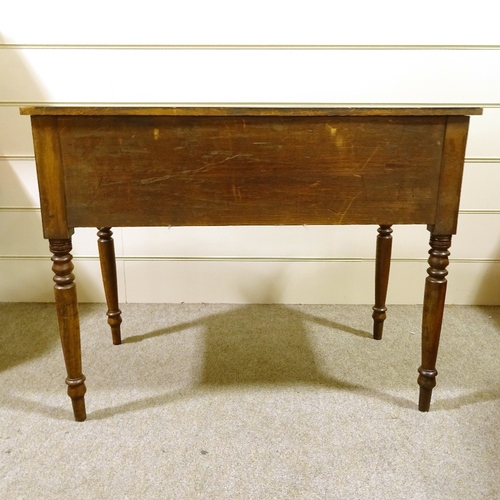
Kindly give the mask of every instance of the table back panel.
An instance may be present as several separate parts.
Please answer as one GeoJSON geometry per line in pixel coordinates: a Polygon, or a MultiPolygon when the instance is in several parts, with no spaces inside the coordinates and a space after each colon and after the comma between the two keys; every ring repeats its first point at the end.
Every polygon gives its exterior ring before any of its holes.
{"type": "Polygon", "coordinates": [[[442,116],[292,116],[61,116],[57,117],[66,200],[68,226],[247,225],[316,224],[357,224],[434,223],[447,118],[442,116]]]}

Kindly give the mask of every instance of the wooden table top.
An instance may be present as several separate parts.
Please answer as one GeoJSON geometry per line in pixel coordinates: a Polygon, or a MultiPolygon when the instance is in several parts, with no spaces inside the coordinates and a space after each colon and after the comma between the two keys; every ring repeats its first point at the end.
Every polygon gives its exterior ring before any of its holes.
{"type": "Polygon", "coordinates": [[[149,107],[79,106],[34,106],[30,107],[22,107],[20,111],[22,115],[84,116],[125,116],[129,115],[136,116],[146,115],[151,116],[459,116],[482,115],[482,108],[472,107],[385,107],[381,108],[373,107],[284,107],[250,106],[246,107],[218,106],[210,106],[188,107],[181,106],[149,107]]]}

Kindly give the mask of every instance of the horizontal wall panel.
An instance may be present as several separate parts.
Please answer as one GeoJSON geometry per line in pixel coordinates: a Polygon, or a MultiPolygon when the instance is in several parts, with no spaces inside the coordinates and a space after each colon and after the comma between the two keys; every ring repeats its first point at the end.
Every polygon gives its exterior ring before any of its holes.
{"type": "MultiPolygon", "coordinates": [[[[255,260],[340,259],[373,259],[375,255],[376,226],[236,226],[232,227],[113,228],[117,256],[138,259],[178,258],[183,259],[224,259],[228,260],[245,258],[255,260]]],[[[500,260],[500,213],[462,213],[459,219],[458,234],[453,238],[452,257],[458,259],[491,259],[500,260]]],[[[40,212],[34,211],[0,210],[0,232],[4,236],[0,241],[0,256],[31,256],[50,255],[47,242],[42,236],[40,212]]],[[[424,225],[415,226],[395,225],[393,229],[393,259],[427,259],[429,234],[424,225]]],[[[73,237],[73,256],[97,256],[97,230],[93,228],[77,228],[73,237]]]]}
{"type": "MultiPolygon", "coordinates": [[[[355,258],[373,259],[375,255],[375,248],[377,232],[376,226],[291,226],[287,227],[251,226],[245,227],[133,228],[123,228],[124,256],[158,257],[165,256],[177,256],[190,258],[217,257],[239,258],[244,257],[267,259],[272,256],[276,259],[313,258],[333,259],[338,258],[355,258]]],[[[500,259],[500,233],[496,230],[500,225],[500,213],[465,213],[460,215],[458,233],[453,239],[452,254],[453,258],[468,259],[480,258],[489,259],[500,259]]],[[[426,259],[429,248],[429,233],[424,225],[394,225],[393,230],[393,259],[426,259]]]]}
{"type": "Polygon", "coordinates": [[[495,259],[500,261],[500,213],[494,213],[490,214],[486,213],[474,213],[470,214],[464,213],[459,216],[457,233],[452,240],[451,254],[452,258],[461,259],[473,259],[479,256],[483,259],[495,259]]]}
{"type": "MultiPolygon", "coordinates": [[[[124,255],[148,258],[167,256],[177,256],[191,258],[215,258],[222,257],[233,258],[270,259],[281,260],[307,258],[333,259],[338,258],[358,258],[373,259],[375,255],[375,246],[377,234],[376,226],[241,226],[226,227],[123,228],[124,255]]],[[[426,258],[428,249],[428,233],[424,226],[397,226],[394,230],[394,258],[414,257],[426,258]]]]}
{"type": "MultiPolygon", "coordinates": [[[[32,256],[50,256],[48,241],[43,238],[42,232],[41,215],[39,211],[26,211],[4,210],[0,208],[0,233],[2,237],[0,241],[0,256],[17,256],[21,257],[32,256]]],[[[73,240],[73,256],[98,256],[97,241],[97,229],[91,228],[76,228],[73,240]]],[[[117,256],[122,255],[121,228],[113,228],[117,256]]]]}
{"type": "Polygon", "coordinates": [[[373,278],[373,263],[296,263],[290,262],[272,263],[250,262],[125,262],[125,269],[128,286],[128,301],[133,302],[206,302],[261,303],[371,303],[372,285],[367,285],[373,278]],[[155,279],[151,281],[148,277],[154,275],[155,279]]]}
{"type": "Polygon", "coordinates": [[[40,212],[8,211],[0,211],[0,234],[3,236],[0,240],[0,255],[5,256],[30,256],[49,255],[48,248],[48,242],[43,239],[40,212]]]}
{"type": "MultiPolygon", "coordinates": [[[[483,115],[471,117],[466,151],[466,158],[500,158],[500,142],[499,138],[500,122],[500,106],[493,108],[484,108],[483,115]]],[[[499,79],[494,83],[500,91],[500,85],[498,85],[499,79]]],[[[497,98],[497,104],[500,104],[497,98]]]]}
{"type": "Polygon", "coordinates": [[[51,264],[50,260],[46,261],[42,259],[38,260],[4,259],[0,259],[0,275],[2,278],[2,285],[0,288],[0,302],[50,302],[54,300],[51,264]]]}
{"type": "MultiPolygon", "coordinates": [[[[200,303],[338,303],[367,304],[367,314],[371,314],[374,273],[373,262],[236,262],[192,262],[139,261],[123,262],[118,261],[119,293],[121,303],[177,303],[181,302],[200,303]]],[[[500,262],[452,262],[449,267],[447,304],[500,305],[500,262]]],[[[0,291],[0,302],[42,302],[53,301],[51,264],[43,259],[0,259],[0,273],[2,280],[0,291]]],[[[427,263],[395,261],[392,265],[387,304],[409,304],[422,302],[427,263]]],[[[103,302],[104,298],[98,261],[74,260],[79,300],[83,302],[103,302]]]]}
{"type": "MultiPolygon", "coordinates": [[[[2,285],[0,289],[0,302],[52,302],[54,299],[51,263],[49,259],[0,259],[0,276],[2,276],[2,285]]],[[[78,299],[83,302],[104,302],[105,299],[98,261],[74,260],[78,299]]],[[[118,278],[119,292],[123,301],[125,298],[125,290],[121,263],[118,263],[118,278]]],[[[103,315],[107,311],[104,306],[103,315]]]]}
{"type": "Polygon", "coordinates": [[[466,163],[464,169],[460,207],[461,210],[500,210],[500,198],[499,194],[500,178],[500,161],[495,163],[466,163]]]}
{"type": "Polygon", "coordinates": [[[0,158],[0,209],[3,207],[39,207],[40,205],[35,163],[33,159],[21,160],[4,159],[0,158]]]}
{"type": "Polygon", "coordinates": [[[2,35],[5,42],[15,43],[116,44],[330,44],[498,44],[495,3],[480,0],[466,8],[460,8],[452,1],[420,0],[416,9],[401,9],[401,3],[394,0],[343,2],[333,2],[322,0],[311,0],[307,2],[272,2],[261,0],[234,3],[227,0],[193,0],[178,2],[165,2],[158,0],[145,0],[139,3],[127,1],[121,2],[119,8],[111,2],[88,0],[84,7],[60,0],[30,3],[28,16],[26,3],[11,1],[2,6],[2,35]]]}
{"type": "Polygon", "coordinates": [[[21,101],[90,102],[152,102],[281,103],[430,103],[500,103],[500,50],[433,50],[427,51],[395,50],[164,50],[20,49],[16,50],[3,48],[0,52],[1,65],[9,69],[0,83],[1,100],[21,101]]]}
{"type": "MultiPolygon", "coordinates": [[[[323,259],[374,259],[377,233],[376,226],[234,226],[230,227],[113,228],[116,256],[132,259],[159,259],[164,258],[193,259],[250,259],[254,260],[323,259]]],[[[44,255],[49,258],[48,242],[42,237],[40,213],[23,211],[0,211],[0,231],[5,237],[0,240],[0,256],[36,257],[44,255]]],[[[394,226],[393,258],[427,258],[429,234],[424,226],[394,226]]],[[[73,256],[97,256],[97,230],[93,228],[76,228],[73,240],[73,256]]],[[[485,242],[481,247],[485,252],[485,242]]]]}
{"type": "MultiPolygon", "coordinates": [[[[290,303],[361,303],[372,304],[374,269],[373,263],[363,262],[267,263],[227,262],[125,262],[125,269],[129,302],[173,302],[290,303]]],[[[450,266],[448,304],[500,304],[500,263],[452,263],[450,266]]],[[[393,262],[387,303],[405,304],[422,302],[427,262],[393,262]]]]}
{"type": "MultiPolygon", "coordinates": [[[[76,228],[72,238],[73,248],[73,255],[78,256],[98,256],[98,249],[97,242],[98,238],[97,233],[97,228],[76,228]]],[[[113,228],[112,231],[115,244],[115,253],[118,259],[123,255],[122,234],[122,228],[113,228]]]]}
{"type": "Polygon", "coordinates": [[[488,263],[478,263],[452,263],[449,267],[447,298],[447,303],[451,304],[474,305],[500,305],[500,263],[496,262],[488,263]]]}
{"type": "Polygon", "coordinates": [[[34,151],[31,130],[30,118],[26,116],[21,116],[19,110],[19,106],[4,106],[0,105],[0,157],[11,156],[34,156],[34,151]]]}

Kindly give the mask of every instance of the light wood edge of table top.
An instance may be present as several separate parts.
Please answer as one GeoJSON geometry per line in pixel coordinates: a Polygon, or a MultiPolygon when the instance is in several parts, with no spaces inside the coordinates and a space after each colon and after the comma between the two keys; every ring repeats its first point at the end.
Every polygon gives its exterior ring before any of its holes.
{"type": "Polygon", "coordinates": [[[146,107],[83,106],[28,106],[20,108],[20,115],[49,116],[201,116],[294,116],[298,117],[317,116],[449,116],[458,116],[481,115],[483,111],[480,107],[462,107],[458,108],[448,107],[386,107],[382,108],[368,107],[286,107],[269,106],[249,107],[213,106],[190,107],[184,106],[146,107]]]}

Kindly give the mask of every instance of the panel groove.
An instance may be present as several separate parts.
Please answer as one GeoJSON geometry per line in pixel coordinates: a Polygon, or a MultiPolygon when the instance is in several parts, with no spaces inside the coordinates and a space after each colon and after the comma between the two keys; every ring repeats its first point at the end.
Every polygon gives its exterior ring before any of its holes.
{"type": "Polygon", "coordinates": [[[41,101],[34,101],[0,100],[0,107],[22,107],[55,106],[66,107],[83,106],[96,107],[100,106],[111,107],[222,107],[292,107],[296,108],[307,107],[349,108],[353,107],[372,108],[487,108],[500,108],[500,101],[488,103],[480,102],[453,102],[439,103],[433,102],[429,103],[423,102],[344,102],[326,102],[268,101],[233,101],[229,102],[209,101],[146,101],[53,101],[49,100],[41,101]]]}
{"type": "Polygon", "coordinates": [[[386,44],[374,45],[352,44],[263,44],[27,44],[5,43],[0,45],[0,49],[59,49],[76,50],[80,49],[103,50],[221,50],[334,50],[412,50],[444,50],[448,51],[461,50],[500,50],[500,45],[428,45],[424,44],[420,45],[386,44]]]}
{"type": "MultiPolygon", "coordinates": [[[[482,163],[486,164],[491,163],[500,163],[500,157],[465,157],[465,163],[471,163],[478,164],[482,163]]],[[[0,155],[0,161],[24,161],[28,160],[33,161],[35,160],[34,155],[0,155]]]]}
{"type": "MultiPolygon", "coordinates": [[[[306,263],[336,263],[375,263],[375,258],[317,257],[282,257],[278,256],[272,257],[230,256],[116,256],[116,262],[244,262],[267,263],[281,263],[285,262],[306,263]]],[[[0,255],[0,261],[16,260],[45,261],[50,260],[50,255],[0,255]]],[[[481,264],[500,263],[500,259],[494,258],[450,258],[450,262],[460,264],[468,264],[479,263],[481,264]]],[[[390,263],[427,263],[427,258],[393,258],[390,263]]],[[[99,261],[99,257],[91,255],[74,255],[72,260],[87,261],[99,261]]]]}
{"type": "MultiPolygon", "coordinates": [[[[40,212],[40,207],[24,206],[0,206],[0,212],[40,212]]],[[[500,209],[463,209],[459,210],[459,214],[485,215],[489,215],[493,214],[495,215],[500,214],[500,209]]]]}

